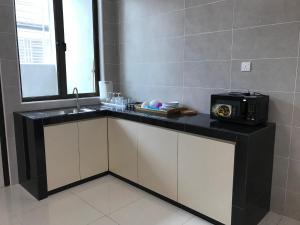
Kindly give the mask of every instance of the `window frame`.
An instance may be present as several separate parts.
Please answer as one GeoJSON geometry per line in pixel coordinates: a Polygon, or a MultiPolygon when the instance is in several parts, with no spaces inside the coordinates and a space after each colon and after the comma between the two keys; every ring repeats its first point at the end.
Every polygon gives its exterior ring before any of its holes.
{"type": "MultiPolygon", "coordinates": [[[[44,101],[51,100],[71,99],[76,96],[72,94],[68,94],[67,89],[66,59],[65,53],[66,51],[66,45],[64,35],[63,5],[62,0],[53,0],[53,8],[54,18],[56,53],[57,71],[58,91],[58,95],[45,96],[27,97],[23,97],[22,88],[22,78],[20,75],[21,93],[22,102],[44,101]]],[[[95,92],[91,93],[80,93],[79,98],[95,97],[99,95],[99,90],[98,81],[100,81],[100,60],[99,37],[99,29],[98,4],[97,0],[92,0],[93,26],[94,57],[95,73],[95,92]]],[[[21,74],[21,64],[19,59],[19,70],[21,74]]],[[[18,53],[18,59],[19,57],[19,47],[17,41],[18,53]]],[[[16,25],[16,32],[18,36],[17,24],[16,25]]]]}

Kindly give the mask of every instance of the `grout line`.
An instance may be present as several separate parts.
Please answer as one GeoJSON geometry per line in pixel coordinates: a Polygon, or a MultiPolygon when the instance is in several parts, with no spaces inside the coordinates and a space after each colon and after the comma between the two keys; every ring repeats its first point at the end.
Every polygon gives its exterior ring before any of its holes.
{"type": "MultiPolygon", "coordinates": [[[[173,10],[168,11],[156,14],[150,15],[145,19],[149,20],[149,18],[154,17],[160,16],[164,15],[178,12],[189,9],[195,8],[199,8],[204,6],[211,5],[222,2],[226,1],[228,0],[216,0],[216,1],[197,5],[188,7],[187,8],[185,3],[184,6],[184,8],[173,10]]],[[[259,25],[248,26],[242,27],[237,27],[233,26],[234,31],[235,30],[239,30],[256,28],[268,26],[272,26],[281,25],[292,23],[299,23],[300,21],[300,20],[294,20],[292,21],[282,22],[265,24],[259,25]]],[[[120,24],[129,23],[121,21],[123,22],[118,21],[120,22],[116,22],[116,24],[120,24]]],[[[144,18],[143,19],[144,21],[144,18]]]]}
{"type": "Polygon", "coordinates": [[[299,163],[300,163],[300,159],[296,159],[292,158],[289,157],[289,159],[288,157],[289,161],[293,161],[299,163]]]}
{"type": "MultiPolygon", "coordinates": [[[[164,39],[170,39],[181,38],[184,36],[189,37],[205,35],[219,33],[224,32],[235,31],[248,30],[253,29],[266,27],[273,26],[290,24],[295,23],[300,23],[300,19],[299,21],[294,21],[279,23],[267,24],[263,25],[251,26],[239,28],[234,28],[234,17],[233,19],[233,23],[231,29],[227,29],[210,31],[197,33],[190,34],[186,34],[184,31],[184,35],[179,35],[160,37],[153,37],[145,40],[147,43],[147,41],[164,39]]],[[[130,41],[124,41],[117,43],[120,45],[124,45],[129,43],[133,43],[130,41]]],[[[234,9],[235,11],[235,7],[233,5],[234,9]]]]}
{"type": "Polygon", "coordinates": [[[109,215],[104,216],[106,217],[113,221],[114,222],[118,225],[120,225],[118,222],[109,215]]]}
{"type": "Polygon", "coordinates": [[[280,155],[274,154],[274,157],[283,159],[292,161],[299,162],[300,164],[300,159],[296,159],[288,157],[285,157],[280,155]]]}
{"type": "Polygon", "coordinates": [[[229,32],[233,30],[233,28],[229,28],[231,29],[225,29],[217,30],[202,32],[186,34],[187,37],[190,37],[199,36],[213,34],[218,33],[229,32]]]}
{"type": "Polygon", "coordinates": [[[135,65],[146,64],[174,64],[178,63],[177,64],[188,62],[192,62],[190,63],[196,62],[194,63],[200,62],[198,63],[204,62],[202,63],[207,62],[230,62],[230,59],[226,60],[192,60],[176,61],[169,61],[161,62],[157,61],[149,62],[150,61],[146,62],[129,62],[123,63],[125,62],[118,64],[107,63],[105,64],[120,65],[128,65],[137,64],[135,65]]]}
{"type": "MultiPolygon", "coordinates": [[[[293,94],[293,91],[283,91],[277,90],[279,91],[274,90],[270,90],[258,89],[251,89],[251,91],[256,92],[261,92],[274,93],[289,94],[293,94]]],[[[243,90],[245,91],[250,90],[245,88],[241,88],[239,89],[231,89],[234,90],[239,91],[243,90]]],[[[287,124],[285,123],[286,126],[290,126],[290,124],[287,124]]]]}
{"type": "MultiPolygon", "coordinates": [[[[91,204],[91,203],[84,199],[82,197],[75,193],[71,193],[77,197],[82,201],[88,205],[99,213],[103,215],[102,218],[103,216],[104,218],[105,214],[105,213],[101,211],[91,204]]],[[[101,217],[99,218],[97,219],[100,219],[101,217]]]]}
{"type": "MultiPolygon", "coordinates": [[[[167,85],[159,84],[143,85],[139,83],[126,83],[118,82],[120,83],[115,83],[123,86],[132,86],[151,87],[160,87],[175,88],[182,87],[179,85],[167,85]]],[[[185,86],[184,88],[196,89],[215,90],[229,90],[228,88],[224,87],[212,87],[194,86],[185,86]]],[[[293,92],[291,91],[283,91],[277,90],[279,91],[273,90],[254,89],[251,89],[251,91],[258,92],[278,93],[281,94],[293,94],[293,92]]],[[[241,88],[243,89],[235,89],[233,88],[230,90],[235,91],[248,90],[250,89],[241,88]]],[[[286,124],[278,123],[276,124],[287,126],[291,126],[291,124],[286,124]]],[[[300,92],[296,92],[296,93],[300,93],[300,92]]],[[[300,126],[299,127],[300,129],[300,126]]]]}
{"type": "MultiPolygon", "coordinates": [[[[165,15],[179,12],[184,11],[188,9],[204,7],[208,5],[210,5],[226,1],[228,0],[217,0],[213,2],[205,3],[189,7],[186,7],[186,1],[184,1],[184,8],[176,9],[163,12],[146,16],[146,18],[138,19],[141,20],[148,20],[154,17],[164,16],[165,15]]],[[[120,21],[122,22],[118,21],[117,20],[117,24],[124,24],[129,22],[120,21]]]]}
{"type": "MultiPolygon", "coordinates": [[[[192,216],[190,217],[192,218],[190,218],[181,225],[186,225],[187,224],[194,219],[196,218],[192,216]]],[[[200,217],[199,219],[201,219],[200,217]]],[[[207,222],[206,220],[205,222],[207,222]]]]}
{"type": "MultiPolygon", "coordinates": [[[[183,26],[184,38],[183,42],[184,40],[183,47],[183,62],[182,79],[182,85],[181,100],[181,104],[183,104],[185,99],[184,95],[185,79],[185,57],[186,51],[185,53],[186,45],[186,11],[185,9],[184,11],[184,16],[183,20],[184,18],[183,26]]],[[[186,0],[184,0],[184,8],[186,9],[186,0]]],[[[178,186],[177,187],[178,189],[178,186]]],[[[178,196],[177,197],[178,199],[178,196]]]]}
{"type": "Polygon", "coordinates": [[[292,126],[287,125],[285,125],[290,127],[293,128],[291,127],[298,128],[299,130],[300,126],[298,125],[290,125],[292,126]]]}
{"type": "MultiPolygon", "coordinates": [[[[296,95],[297,85],[299,66],[300,48],[300,32],[299,30],[298,39],[298,57],[296,69],[296,73],[294,87],[293,105],[291,122],[292,126],[294,125],[295,107],[296,95]]],[[[284,214],[286,210],[287,199],[288,185],[289,176],[290,164],[292,147],[293,129],[291,129],[289,143],[289,153],[288,158],[287,175],[285,185],[285,192],[284,209],[284,214]]]]}
{"type": "Polygon", "coordinates": [[[264,60],[273,60],[288,59],[297,59],[298,57],[296,56],[294,57],[282,57],[266,58],[234,58],[232,59],[238,61],[247,60],[255,61],[264,60]]]}
{"type": "Polygon", "coordinates": [[[106,215],[102,215],[102,216],[94,220],[89,222],[87,225],[90,225],[97,222],[99,220],[104,218],[105,216],[106,215]]]}
{"type": "MultiPolygon", "coordinates": [[[[106,65],[112,65],[116,66],[125,65],[130,65],[134,64],[138,65],[143,64],[172,64],[179,63],[177,64],[184,63],[200,63],[219,62],[230,62],[231,60],[229,59],[209,59],[205,60],[191,60],[175,61],[157,62],[159,61],[147,62],[141,62],[133,61],[117,63],[113,63],[105,62],[106,65]]],[[[232,60],[235,61],[242,61],[246,60],[250,61],[254,61],[273,60],[277,60],[296,59],[297,61],[298,57],[296,56],[294,57],[284,57],[266,58],[257,58],[253,59],[249,58],[233,58],[232,60]]],[[[14,59],[10,60],[13,61],[13,60],[14,59]]]]}
{"type": "Polygon", "coordinates": [[[230,71],[229,84],[229,88],[231,92],[232,86],[232,76],[233,60],[233,53],[234,37],[234,33],[235,17],[235,3],[237,2],[233,1],[232,10],[233,15],[232,20],[232,25],[231,30],[232,34],[231,47],[230,54],[231,52],[230,59],[230,71]]]}
{"type": "MultiPolygon", "coordinates": [[[[97,219],[99,219],[105,216],[108,216],[120,210],[125,208],[130,205],[136,202],[145,198],[147,196],[141,195],[141,197],[136,199],[129,203],[114,210],[110,212],[106,213],[105,213],[98,209],[88,201],[82,198],[78,193],[74,192],[68,192],[74,195],[87,204],[98,212],[102,214],[103,214],[103,216],[99,218],[97,219]]],[[[121,183],[125,183],[127,185],[131,187],[132,185],[126,183],[121,180],[118,179],[118,181],[121,181],[121,183]]],[[[104,184],[99,184],[102,185],[104,184]]],[[[101,179],[100,177],[99,179],[101,179]]]]}
{"type": "Polygon", "coordinates": [[[129,203],[127,203],[127,204],[120,207],[112,211],[107,214],[105,214],[105,216],[109,216],[109,217],[113,214],[117,212],[122,210],[122,209],[126,208],[131,205],[132,205],[137,202],[145,198],[146,197],[142,197],[134,200],[129,203]]]}
{"type": "MultiPolygon", "coordinates": [[[[181,86],[176,86],[172,85],[168,86],[169,85],[148,85],[136,84],[116,83],[122,86],[132,86],[149,87],[156,87],[161,88],[159,87],[166,88],[177,88],[181,86]]],[[[184,88],[198,89],[213,90],[228,90],[228,88],[224,87],[211,88],[203,87],[191,87],[189,86],[184,88]]]]}
{"type": "Polygon", "coordinates": [[[300,20],[294,20],[292,21],[282,22],[267,24],[258,25],[248,26],[236,28],[233,29],[236,30],[240,30],[253,29],[265,27],[272,26],[283,25],[295,23],[299,23],[300,21],[300,20]]]}
{"type": "MultiPolygon", "coordinates": [[[[165,40],[176,39],[180,39],[184,38],[184,36],[182,33],[181,35],[177,35],[161,36],[154,36],[149,38],[145,38],[143,39],[144,43],[148,44],[154,41],[165,40]]],[[[135,39],[130,41],[123,41],[116,44],[120,46],[122,45],[126,45],[136,43],[135,39]]],[[[213,33],[215,33],[214,31],[213,33]]]]}
{"type": "Polygon", "coordinates": [[[213,2],[203,3],[198,5],[187,7],[186,6],[185,4],[185,9],[197,8],[205,6],[214,4],[226,1],[228,0],[217,0],[213,2]]]}

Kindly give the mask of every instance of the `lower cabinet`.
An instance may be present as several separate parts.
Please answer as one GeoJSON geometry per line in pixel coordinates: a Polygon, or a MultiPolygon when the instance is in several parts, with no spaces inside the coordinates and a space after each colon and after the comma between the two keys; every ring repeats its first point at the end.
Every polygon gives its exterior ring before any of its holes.
{"type": "Polygon", "coordinates": [[[115,119],[109,118],[108,122],[109,156],[109,170],[114,173],[137,183],[137,159],[138,131],[137,132],[138,127],[138,123],[120,119],[115,119]]]}
{"type": "Polygon", "coordinates": [[[210,139],[203,137],[180,133],[178,140],[178,202],[218,221],[225,224],[231,224],[232,204],[233,182],[235,148],[235,144],[210,139]]]}
{"type": "Polygon", "coordinates": [[[108,170],[122,177],[126,178],[192,209],[224,224],[231,224],[235,147],[234,143],[211,139],[204,137],[183,133],[149,125],[142,124],[120,119],[102,118],[48,126],[44,127],[44,131],[48,189],[50,191],[77,181],[99,174],[108,170]]]}
{"type": "Polygon", "coordinates": [[[173,200],[177,201],[177,141],[178,133],[173,131],[148,125],[144,125],[140,124],[138,131],[138,183],[143,186],[148,188],[156,192],[173,200]]]}
{"type": "Polygon", "coordinates": [[[56,189],[86,178],[108,171],[107,127],[107,118],[99,118],[101,119],[86,120],[77,122],[53,125],[44,127],[45,152],[46,156],[46,165],[47,175],[48,191],[56,189]]]}
{"type": "Polygon", "coordinates": [[[80,165],[80,171],[81,179],[87,178],[104,172],[108,170],[108,159],[107,136],[107,120],[105,117],[100,119],[87,120],[78,122],[79,140],[80,165]]]}
{"type": "Polygon", "coordinates": [[[53,125],[44,127],[45,150],[46,158],[47,179],[48,187],[48,192],[55,189],[69,184],[80,180],[80,171],[78,145],[78,134],[77,123],[65,123],[67,124],[53,125]]]}

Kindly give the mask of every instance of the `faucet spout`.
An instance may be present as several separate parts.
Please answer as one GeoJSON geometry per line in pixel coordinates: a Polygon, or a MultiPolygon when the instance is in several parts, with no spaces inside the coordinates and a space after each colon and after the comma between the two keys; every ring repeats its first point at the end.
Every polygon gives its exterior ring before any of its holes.
{"type": "Polygon", "coordinates": [[[80,111],[79,96],[78,92],[78,88],[76,86],[73,90],[73,94],[76,94],[76,103],[77,111],[80,111]]]}

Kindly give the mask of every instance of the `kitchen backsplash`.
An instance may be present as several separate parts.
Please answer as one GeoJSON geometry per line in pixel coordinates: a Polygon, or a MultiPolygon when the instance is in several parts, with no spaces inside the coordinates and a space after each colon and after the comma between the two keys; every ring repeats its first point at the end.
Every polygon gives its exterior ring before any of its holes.
{"type": "Polygon", "coordinates": [[[125,94],[137,100],[153,99],[158,98],[164,100],[177,100],[201,112],[208,113],[211,94],[231,90],[246,90],[257,91],[270,95],[271,99],[269,119],[277,123],[276,147],[275,151],[272,199],[272,210],[299,219],[300,218],[300,79],[298,66],[299,60],[300,0],[295,0],[195,0],[104,0],[104,12],[108,12],[105,17],[107,22],[103,32],[109,35],[105,38],[109,43],[109,50],[105,49],[105,64],[107,68],[106,78],[114,81],[115,85],[125,94]],[[245,61],[252,61],[252,72],[241,72],[241,63],[245,61]]]}

